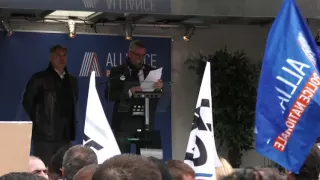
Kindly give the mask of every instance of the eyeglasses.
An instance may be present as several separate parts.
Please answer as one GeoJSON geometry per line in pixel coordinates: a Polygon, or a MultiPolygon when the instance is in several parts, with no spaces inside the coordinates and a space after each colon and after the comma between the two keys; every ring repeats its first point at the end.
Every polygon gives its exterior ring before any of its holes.
{"type": "Polygon", "coordinates": [[[129,51],[132,53],[137,56],[141,57],[145,57],[147,55],[145,54],[139,54],[132,51],[129,51]]]}

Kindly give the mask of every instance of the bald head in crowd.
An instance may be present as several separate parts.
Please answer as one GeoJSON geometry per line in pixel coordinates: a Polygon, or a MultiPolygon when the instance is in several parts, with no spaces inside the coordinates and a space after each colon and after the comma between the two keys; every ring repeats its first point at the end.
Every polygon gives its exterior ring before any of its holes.
{"type": "Polygon", "coordinates": [[[73,180],[74,177],[77,172],[84,167],[90,165],[94,164],[98,164],[97,156],[94,151],[90,148],[86,146],[81,145],[78,145],[71,147],[65,154],[63,158],[62,167],[62,173],[63,177],[67,180],[73,180]]]}
{"type": "Polygon", "coordinates": [[[195,180],[195,173],[193,169],[188,165],[182,161],[178,160],[171,160],[167,162],[167,165],[170,173],[172,177],[172,180],[195,180]]]}
{"type": "Polygon", "coordinates": [[[73,180],[91,180],[93,175],[98,167],[98,164],[91,164],[93,165],[86,166],[79,170],[74,177],[73,180]]]}
{"type": "Polygon", "coordinates": [[[157,166],[145,157],[137,155],[131,154],[121,154],[123,155],[118,155],[111,158],[107,160],[102,164],[98,168],[94,174],[91,180],[106,180],[104,179],[113,180],[126,180],[130,179],[137,180],[161,180],[161,175],[159,170],[157,166]]]}
{"type": "Polygon", "coordinates": [[[37,157],[33,156],[30,156],[29,158],[29,162],[28,169],[30,173],[43,177],[46,179],[48,179],[48,174],[47,169],[43,161],[37,157]]]}

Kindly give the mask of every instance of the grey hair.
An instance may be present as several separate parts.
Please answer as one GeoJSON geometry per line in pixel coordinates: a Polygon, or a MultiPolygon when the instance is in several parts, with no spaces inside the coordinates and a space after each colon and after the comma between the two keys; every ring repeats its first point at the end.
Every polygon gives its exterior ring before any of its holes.
{"type": "Polygon", "coordinates": [[[91,170],[92,172],[92,176],[96,170],[99,166],[98,164],[92,164],[87,166],[86,166],[82,168],[77,172],[73,178],[73,180],[81,179],[83,177],[80,177],[84,174],[83,173],[91,170]]]}
{"type": "Polygon", "coordinates": [[[97,156],[93,150],[89,147],[81,145],[77,145],[72,147],[64,154],[62,165],[62,166],[64,173],[64,178],[67,180],[72,180],[76,173],[82,168],[86,166],[94,164],[98,164],[97,156]]]}
{"type": "Polygon", "coordinates": [[[23,180],[21,179],[26,180],[46,180],[45,178],[40,176],[25,172],[12,172],[8,174],[6,174],[0,177],[0,180],[23,180]]]}
{"type": "Polygon", "coordinates": [[[138,40],[132,40],[129,45],[129,51],[134,52],[135,52],[137,47],[144,48],[145,48],[145,46],[143,42],[144,41],[138,40]]]}
{"type": "Polygon", "coordinates": [[[57,44],[58,45],[55,45],[50,48],[50,52],[51,54],[55,52],[59,49],[60,51],[60,49],[66,51],[67,53],[67,48],[66,48],[62,46],[57,44]]]}

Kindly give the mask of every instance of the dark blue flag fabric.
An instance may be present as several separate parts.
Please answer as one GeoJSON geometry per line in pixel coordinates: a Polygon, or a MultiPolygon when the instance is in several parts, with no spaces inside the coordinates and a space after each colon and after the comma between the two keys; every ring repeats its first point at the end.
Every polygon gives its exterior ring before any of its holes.
{"type": "Polygon", "coordinates": [[[267,42],[259,84],[256,111],[256,125],[255,129],[256,137],[256,150],[263,155],[279,164],[285,168],[295,173],[298,173],[315,142],[316,138],[320,135],[320,95],[319,91],[320,81],[318,69],[319,57],[317,46],[305,20],[296,4],[295,0],[285,0],[283,5],[270,30],[267,42]]]}

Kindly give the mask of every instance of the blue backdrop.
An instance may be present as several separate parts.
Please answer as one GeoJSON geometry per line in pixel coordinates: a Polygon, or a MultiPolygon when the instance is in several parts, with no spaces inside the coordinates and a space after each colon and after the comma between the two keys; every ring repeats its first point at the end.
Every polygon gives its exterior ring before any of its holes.
{"type": "MultiPolygon", "coordinates": [[[[66,34],[52,33],[16,32],[12,37],[0,37],[0,82],[1,86],[0,91],[0,115],[0,121],[26,121],[28,118],[22,107],[21,103],[26,84],[31,76],[33,74],[46,68],[49,62],[50,53],[49,48],[56,44],[60,44],[68,49],[68,62],[67,66],[70,73],[77,77],[79,82],[79,110],[78,115],[80,123],[77,129],[77,138],[76,143],[82,143],[82,139],[88,90],[89,80],[88,73],[83,73],[79,76],[83,61],[87,62],[90,54],[97,59],[101,70],[101,77],[97,77],[97,88],[101,99],[106,111],[109,121],[111,120],[112,104],[106,102],[104,95],[105,85],[100,83],[106,81],[106,71],[112,67],[125,62],[129,41],[124,40],[124,37],[120,36],[84,35],[79,35],[74,39],[69,39],[66,34]]],[[[171,40],[168,38],[139,38],[144,41],[147,48],[146,64],[156,67],[163,67],[163,81],[168,82],[171,80],[171,40]]],[[[155,122],[156,129],[160,129],[162,136],[162,143],[164,150],[164,159],[171,159],[172,154],[171,135],[171,100],[169,91],[163,98],[167,100],[168,106],[157,113],[156,124],[155,122]]]]}

